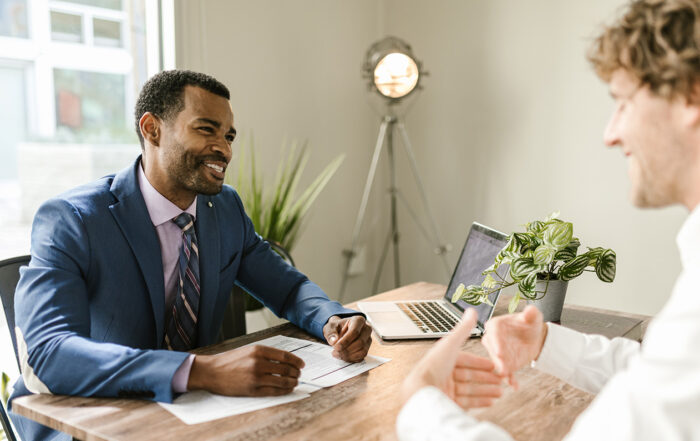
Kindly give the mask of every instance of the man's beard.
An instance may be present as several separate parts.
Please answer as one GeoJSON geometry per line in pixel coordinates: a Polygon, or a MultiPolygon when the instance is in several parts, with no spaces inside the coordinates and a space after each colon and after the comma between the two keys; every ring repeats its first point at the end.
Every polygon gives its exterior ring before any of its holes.
{"type": "Polygon", "coordinates": [[[215,195],[222,191],[223,181],[211,181],[204,176],[205,170],[201,170],[207,167],[203,162],[207,160],[213,160],[226,163],[225,158],[217,155],[211,155],[196,157],[188,153],[182,144],[175,144],[173,150],[173,154],[176,158],[171,164],[168,171],[172,178],[184,188],[195,193],[206,195],[215,195]]]}

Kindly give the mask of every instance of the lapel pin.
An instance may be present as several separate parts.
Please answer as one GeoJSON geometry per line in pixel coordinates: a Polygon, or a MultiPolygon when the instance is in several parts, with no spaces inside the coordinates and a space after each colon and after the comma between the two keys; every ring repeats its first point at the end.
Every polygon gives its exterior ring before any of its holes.
{"type": "Polygon", "coordinates": [[[209,200],[208,205],[210,208],[214,206],[213,205],[211,201],[210,202],[209,200]]]}

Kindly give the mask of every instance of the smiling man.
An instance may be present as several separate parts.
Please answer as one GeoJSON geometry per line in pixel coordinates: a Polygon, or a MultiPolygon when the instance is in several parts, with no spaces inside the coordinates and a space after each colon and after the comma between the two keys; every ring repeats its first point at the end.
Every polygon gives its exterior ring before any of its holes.
{"type": "MultiPolygon", "coordinates": [[[[437,343],[403,383],[403,398],[407,401],[396,423],[400,440],[470,440],[511,441],[510,435],[491,423],[477,421],[461,409],[489,405],[502,393],[493,387],[495,373],[506,379],[532,362],[537,368],[598,396],[578,418],[565,440],[655,441],[700,440],[700,196],[700,0],[635,0],[630,3],[623,17],[605,30],[592,47],[590,59],[599,76],[608,83],[616,107],[603,136],[607,146],[620,149],[627,159],[631,201],[638,207],[661,207],[679,203],[691,213],[676,237],[683,268],[668,302],[650,324],[642,344],[632,340],[581,334],[561,326],[543,323],[540,312],[531,305],[521,313],[493,318],[487,324],[483,342],[492,360],[484,359],[459,351],[477,317],[466,317],[454,333],[437,343]]],[[[546,427],[541,427],[542,439],[547,439],[546,427]]]]}
{"type": "MultiPolygon", "coordinates": [[[[38,211],[33,224],[30,265],[22,270],[15,300],[18,345],[23,373],[12,398],[32,392],[87,396],[142,398],[170,402],[177,393],[199,389],[225,395],[263,396],[288,394],[296,385],[304,362],[289,352],[262,346],[245,347],[213,356],[193,355],[187,351],[216,342],[233,284],[239,284],[277,314],[332,345],[336,356],[351,362],[363,360],[371,343],[370,329],[362,315],[328,299],[324,292],[301,273],[283,261],[255,231],[235,190],[223,183],[236,133],[227,87],[210,76],[188,71],[167,71],[154,76],[145,84],[136,104],[135,121],[143,152],[129,168],[46,201],[38,211]]],[[[13,420],[23,439],[66,439],[70,438],[12,413],[13,420]]]]}

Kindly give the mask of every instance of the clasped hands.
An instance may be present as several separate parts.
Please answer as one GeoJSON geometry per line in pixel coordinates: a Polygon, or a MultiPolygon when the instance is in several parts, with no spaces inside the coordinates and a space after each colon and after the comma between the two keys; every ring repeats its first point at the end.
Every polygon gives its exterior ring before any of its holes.
{"type": "MultiPolygon", "coordinates": [[[[216,394],[232,396],[276,396],[288,394],[296,387],[304,364],[302,359],[289,352],[275,348],[258,345],[251,345],[214,355],[197,355],[192,365],[188,382],[188,390],[207,390],[216,394]]],[[[326,340],[333,348],[333,356],[348,362],[358,362],[363,360],[367,354],[371,343],[371,328],[362,316],[354,316],[343,318],[332,316],[323,328],[323,333],[326,340]]]]}
{"type": "Polygon", "coordinates": [[[489,358],[479,356],[460,349],[476,324],[477,316],[475,310],[469,309],[454,330],[435,344],[412,370],[403,383],[401,391],[401,398],[404,403],[416,392],[425,386],[434,386],[441,390],[463,409],[491,406],[492,402],[502,395],[502,384],[506,382],[517,388],[514,373],[538,357],[546,337],[547,327],[543,322],[541,313],[533,306],[529,306],[521,313],[495,317],[486,323],[486,332],[481,341],[489,353],[489,358]]]}

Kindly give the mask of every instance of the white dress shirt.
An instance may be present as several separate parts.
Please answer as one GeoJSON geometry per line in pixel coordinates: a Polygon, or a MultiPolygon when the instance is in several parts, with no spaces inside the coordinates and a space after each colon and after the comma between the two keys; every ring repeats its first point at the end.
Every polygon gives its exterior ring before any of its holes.
{"type": "MultiPolygon", "coordinates": [[[[681,257],[682,270],[669,300],[649,326],[643,344],[622,338],[608,339],[601,336],[591,336],[549,323],[548,336],[536,364],[537,369],[555,376],[581,389],[598,394],[592,403],[578,418],[565,440],[657,441],[700,440],[700,208],[696,208],[687,219],[676,238],[681,257]]],[[[487,440],[492,441],[513,440],[508,433],[491,423],[478,421],[464,412],[437,388],[427,387],[414,394],[401,411],[397,420],[397,434],[402,441],[434,440],[487,440]]]]}

